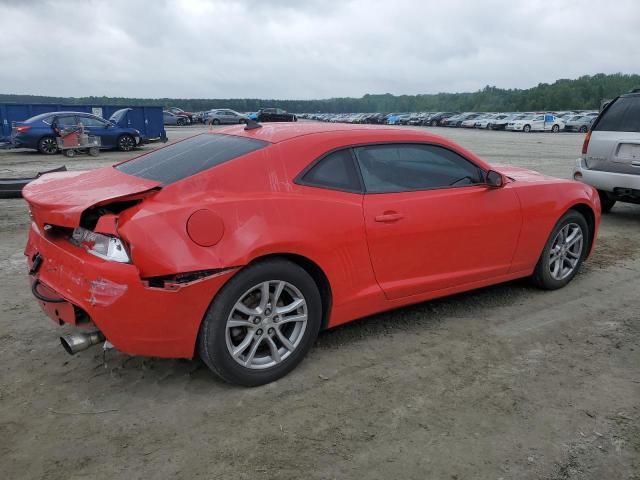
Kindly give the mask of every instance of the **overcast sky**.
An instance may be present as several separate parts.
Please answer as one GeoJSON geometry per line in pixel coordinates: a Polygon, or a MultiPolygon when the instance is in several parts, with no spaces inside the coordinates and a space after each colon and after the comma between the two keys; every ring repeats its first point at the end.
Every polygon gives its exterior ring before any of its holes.
{"type": "Polygon", "coordinates": [[[0,0],[0,92],[65,96],[99,96],[197,98],[226,98],[233,97],[303,99],[383,93],[404,94],[473,91],[488,85],[525,88],[562,78],[575,78],[586,73],[640,73],[640,0],[459,1],[393,0],[184,0],[180,1],[92,0],[0,0]]]}

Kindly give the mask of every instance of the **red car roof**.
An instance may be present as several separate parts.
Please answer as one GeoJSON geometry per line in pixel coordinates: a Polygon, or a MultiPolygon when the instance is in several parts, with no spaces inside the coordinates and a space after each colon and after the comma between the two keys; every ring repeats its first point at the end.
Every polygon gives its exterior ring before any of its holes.
{"type": "Polygon", "coordinates": [[[254,138],[272,143],[277,143],[301,136],[313,134],[335,132],[351,132],[358,133],[366,131],[379,133],[383,136],[398,137],[414,136],[426,141],[432,140],[449,143],[441,137],[431,134],[422,129],[416,129],[369,125],[324,123],[318,122],[275,122],[273,123],[264,123],[261,128],[245,130],[243,125],[237,125],[220,129],[211,130],[211,133],[220,133],[254,138]]]}

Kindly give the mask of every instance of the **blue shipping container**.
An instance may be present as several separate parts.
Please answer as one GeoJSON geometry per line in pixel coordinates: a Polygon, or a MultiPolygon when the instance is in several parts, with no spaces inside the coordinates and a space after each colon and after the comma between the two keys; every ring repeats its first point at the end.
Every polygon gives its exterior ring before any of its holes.
{"type": "Polygon", "coordinates": [[[126,116],[127,126],[139,130],[144,141],[161,140],[166,140],[166,133],[163,120],[162,107],[158,106],[139,106],[133,107],[106,105],[74,105],[52,104],[18,104],[6,103],[0,105],[0,141],[9,141],[13,122],[20,122],[39,114],[60,111],[70,111],[91,113],[107,119],[115,112],[124,108],[130,108],[126,116]]]}

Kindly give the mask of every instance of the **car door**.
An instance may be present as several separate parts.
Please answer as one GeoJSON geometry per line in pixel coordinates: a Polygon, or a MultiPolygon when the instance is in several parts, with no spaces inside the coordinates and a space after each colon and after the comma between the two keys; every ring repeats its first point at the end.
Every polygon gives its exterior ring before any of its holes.
{"type": "Polygon", "coordinates": [[[91,116],[78,116],[78,122],[82,124],[86,133],[93,136],[100,137],[101,145],[105,147],[111,147],[115,146],[117,139],[117,128],[112,124],[104,120],[91,116]]]}
{"type": "Polygon", "coordinates": [[[514,191],[508,184],[501,188],[490,188],[484,184],[484,172],[473,163],[454,151],[441,146],[425,144],[387,144],[358,147],[354,149],[366,191],[363,205],[369,251],[376,278],[388,299],[395,299],[497,277],[508,273],[517,243],[522,221],[519,202],[514,191]]]}
{"type": "Polygon", "coordinates": [[[531,124],[532,130],[539,131],[544,131],[545,129],[545,115],[537,115],[532,119],[531,124]]]}

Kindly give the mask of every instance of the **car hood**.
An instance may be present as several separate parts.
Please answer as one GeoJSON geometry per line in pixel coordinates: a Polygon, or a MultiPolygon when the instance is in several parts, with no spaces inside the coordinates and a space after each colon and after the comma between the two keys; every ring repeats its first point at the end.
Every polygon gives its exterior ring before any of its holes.
{"type": "Polygon", "coordinates": [[[128,126],[126,121],[125,121],[127,117],[127,113],[133,109],[131,108],[123,108],[113,113],[109,119],[110,122],[120,127],[125,128],[128,126]]]}
{"type": "Polygon", "coordinates": [[[491,165],[497,171],[518,182],[536,183],[541,182],[547,183],[555,181],[561,182],[566,180],[547,176],[535,171],[519,167],[507,165],[491,165]]]}
{"type": "Polygon", "coordinates": [[[141,198],[147,194],[160,188],[159,182],[149,180],[125,174],[112,167],[106,167],[90,171],[82,171],[46,174],[26,185],[23,190],[23,196],[29,205],[35,222],[41,227],[47,224],[73,228],[79,225],[81,215],[86,209],[119,201],[132,200],[141,198]]]}

